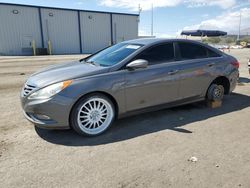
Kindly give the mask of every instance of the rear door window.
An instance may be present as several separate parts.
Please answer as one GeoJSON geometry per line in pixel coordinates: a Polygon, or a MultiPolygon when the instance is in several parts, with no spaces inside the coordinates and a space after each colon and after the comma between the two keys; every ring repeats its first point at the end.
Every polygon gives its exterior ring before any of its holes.
{"type": "Polygon", "coordinates": [[[152,47],[148,49],[147,49],[137,56],[136,59],[143,59],[148,61],[150,66],[151,65],[158,64],[172,61],[175,59],[173,43],[165,43],[167,44],[163,44],[152,47]]]}
{"type": "Polygon", "coordinates": [[[204,47],[200,45],[189,43],[184,42],[180,42],[178,43],[181,57],[182,61],[183,60],[195,59],[206,58],[208,57],[207,52],[207,48],[204,47]]]}

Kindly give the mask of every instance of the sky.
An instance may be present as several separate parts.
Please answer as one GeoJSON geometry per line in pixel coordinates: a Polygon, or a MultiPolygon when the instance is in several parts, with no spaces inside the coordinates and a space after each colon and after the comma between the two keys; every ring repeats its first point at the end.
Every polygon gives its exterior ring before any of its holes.
{"type": "Polygon", "coordinates": [[[152,5],[153,3],[154,36],[161,37],[176,37],[182,30],[197,29],[213,29],[226,31],[230,33],[237,33],[238,31],[240,20],[240,14],[241,16],[241,29],[250,28],[250,0],[0,0],[0,2],[22,4],[45,6],[68,8],[88,10],[108,11],[113,12],[133,13],[138,14],[140,4],[141,10],[139,28],[139,34],[144,36],[151,35],[151,25],[152,5]]]}

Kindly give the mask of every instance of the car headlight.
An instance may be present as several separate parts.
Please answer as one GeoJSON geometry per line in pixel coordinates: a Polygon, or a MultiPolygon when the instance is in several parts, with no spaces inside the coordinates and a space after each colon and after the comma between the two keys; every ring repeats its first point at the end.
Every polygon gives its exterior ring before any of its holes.
{"type": "Polygon", "coordinates": [[[37,91],[31,94],[28,98],[29,99],[47,99],[53,96],[61,91],[67,87],[72,83],[72,80],[68,80],[66,81],[54,84],[51,85],[37,91]]]}

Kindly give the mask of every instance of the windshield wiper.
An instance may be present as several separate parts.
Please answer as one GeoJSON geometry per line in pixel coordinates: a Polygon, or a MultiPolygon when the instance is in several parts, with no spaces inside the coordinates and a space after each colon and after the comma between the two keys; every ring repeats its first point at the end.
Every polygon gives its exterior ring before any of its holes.
{"type": "Polygon", "coordinates": [[[86,62],[85,58],[81,59],[80,58],[79,62],[86,62]]]}
{"type": "Polygon", "coordinates": [[[105,67],[109,67],[110,65],[103,64],[99,64],[100,66],[105,67]]]}
{"type": "Polygon", "coordinates": [[[96,66],[100,66],[100,65],[93,61],[85,61],[85,63],[88,63],[96,66]]]}

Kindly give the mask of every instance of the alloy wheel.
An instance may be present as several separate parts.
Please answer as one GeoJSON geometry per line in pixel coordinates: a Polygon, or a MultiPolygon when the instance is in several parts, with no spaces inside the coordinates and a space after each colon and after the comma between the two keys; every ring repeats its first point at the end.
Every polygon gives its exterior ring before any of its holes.
{"type": "Polygon", "coordinates": [[[84,132],[90,135],[96,135],[102,132],[109,127],[114,117],[114,111],[111,104],[106,100],[102,98],[94,97],[95,98],[91,98],[84,103],[79,109],[77,117],[77,122],[80,129],[84,132]]]}

